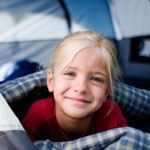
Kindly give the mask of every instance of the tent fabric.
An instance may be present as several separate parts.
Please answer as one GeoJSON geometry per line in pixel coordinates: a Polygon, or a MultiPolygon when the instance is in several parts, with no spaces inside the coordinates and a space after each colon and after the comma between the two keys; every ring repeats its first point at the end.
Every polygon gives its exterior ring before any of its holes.
{"type": "Polygon", "coordinates": [[[26,60],[39,63],[40,65],[47,66],[50,54],[54,49],[59,40],[66,36],[70,31],[70,27],[68,24],[68,22],[64,8],[60,2],[62,0],[43,0],[45,1],[37,0],[10,0],[6,1],[4,0],[0,0],[0,38],[0,54],[1,52],[0,61],[0,66],[8,62],[13,61],[18,61],[26,59],[26,60]]]}
{"type": "MultiPolygon", "coordinates": [[[[77,149],[103,149],[110,150],[114,149],[118,150],[123,149],[142,149],[149,150],[150,144],[149,146],[150,140],[150,133],[147,133],[137,129],[129,127],[124,127],[126,128],[119,128],[100,133],[72,141],[68,142],[59,142],[41,141],[37,141],[34,143],[35,147],[33,148],[37,148],[40,150],[62,149],[66,150],[77,149]]],[[[134,118],[136,117],[145,119],[149,118],[150,114],[150,91],[146,90],[137,89],[137,88],[120,83],[115,83],[115,98],[116,102],[120,105],[121,109],[125,109],[128,113],[131,113],[134,118]]],[[[20,101],[24,98],[22,97],[27,97],[30,92],[36,88],[44,88],[46,85],[46,72],[47,71],[43,70],[42,71],[31,74],[14,80],[8,81],[6,83],[0,84],[0,92],[1,92],[3,96],[10,105],[15,102],[20,101]]],[[[36,93],[37,96],[40,93],[36,93]]],[[[31,142],[29,139],[29,143],[31,144],[31,142]]],[[[41,93],[44,94],[42,91],[41,93]]]]}
{"type": "Polygon", "coordinates": [[[0,110],[1,110],[0,114],[1,112],[0,117],[0,121],[1,119],[0,124],[0,131],[4,131],[15,130],[20,130],[24,131],[24,130],[18,119],[16,118],[13,112],[9,107],[7,103],[1,94],[0,95],[0,110]]]}
{"type": "Polygon", "coordinates": [[[1,33],[0,42],[27,41],[44,40],[57,39],[61,39],[69,33],[72,32],[86,30],[93,30],[104,34],[110,38],[115,38],[114,30],[112,24],[112,22],[108,2],[104,0],[97,0],[93,1],[89,0],[80,1],[80,0],[75,1],[71,0],[72,1],[62,0],[46,0],[42,1],[38,0],[37,1],[33,0],[13,0],[13,2],[9,0],[8,1],[0,0],[1,4],[0,9],[0,19],[5,21],[0,21],[0,35],[1,33]]]}
{"type": "Polygon", "coordinates": [[[71,0],[64,0],[64,4],[65,3],[70,15],[71,21],[72,19],[71,26],[72,26],[71,31],[73,32],[87,30],[92,30],[103,34],[109,38],[114,39],[115,39],[115,35],[113,27],[112,20],[110,12],[109,5],[107,0],[93,0],[95,1],[87,0],[82,1],[80,0],[75,0],[77,1],[71,0]]]}
{"type": "Polygon", "coordinates": [[[24,41],[47,40],[50,39],[58,39],[62,38],[69,33],[68,25],[66,19],[65,14],[58,0],[43,0],[45,1],[37,0],[12,0],[14,1],[8,0],[9,1],[0,0],[1,5],[0,6],[0,35],[1,33],[0,40],[1,44],[5,42],[24,41]]]}
{"type": "Polygon", "coordinates": [[[30,140],[26,133],[27,132],[25,132],[18,130],[8,130],[10,131],[6,131],[4,132],[0,131],[0,149],[3,150],[38,150],[33,144],[30,140]]]}
{"type": "Polygon", "coordinates": [[[20,122],[8,105],[4,98],[0,92],[0,149],[5,150],[30,150],[36,150],[36,148],[30,140],[22,126],[20,122]]]}
{"type": "Polygon", "coordinates": [[[95,1],[87,0],[82,1],[80,0],[43,0],[45,1],[37,0],[38,1],[32,0],[0,0],[0,42],[0,66],[7,62],[12,61],[16,61],[24,59],[35,62],[39,63],[45,66],[45,60],[49,59],[48,57],[53,50],[60,39],[67,35],[71,32],[86,30],[93,30],[102,33],[109,38],[114,39],[119,39],[136,36],[146,35],[150,34],[150,21],[146,18],[150,18],[149,1],[147,0],[138,2],[138,4],[136,0],[129,1],[131,0],[93,0],[95,1]],[[63,8],[62,3],[65,5],[65,9],[63,8]]]}
{"type": "MultiPolygon", "coordinates": [[[[125,83],[139,88],[144,88],[150,90],[150,54],[148,57],[148,55],[142,58],[138,53],[141,52],[142,48],[144,45],[143,41],[144,37],[137,37],[135,38],[129,38],[123,39],[117,42],[117,47],[119,58],[119,63],[121,75],[122,78],[125,83]],[[142,59],[140,60],[139,58],[141,57],[142,59]],[[137,59],[132,59],[135,58],[137,59]]],[[[149,44],[149,48],[147,44],[148,50],[149,52],[150,50],[150,41],[149,44]]],[[[145,38],[146,40],[146,37],[145,38]]]]}
{"type": "Polygon", "coordinates": [[[137,0],[108,0],[108,2],[110,9],[113,25],[116,37],[116,39],[120,40],[124,38],[128,38],[140,36],[149,35],[150,33],[150,19],[147,18],[150,18],[150,11],[149,7],[150,5],[150,1],[148,0],[141,0],[137,2],[137,0]]]}
{"type": "Polygon", "coordinates": [[[1,66],[9,62],[16,61],[18,61],[27,60],[31,62],[36,62],[41,65],[45,67],[49,67],[49,60],[52,53],[56,46],[60,40],[56,39],[54,40],[47,40],[35,41],[17,42],[0,43],[0,54],[1,52],[0,59],[0,66],[1,66]]]}
{"type": "Polygon", "coordinates": [[[59,41],[65,36],[75,31],[92,30],[103,33],[105,35],[109,38],[114,39],[115,36],[108,4],[106,0],[93,0],[95,1],[87,0],[82,1],[78,0],[43,0],[45,1],[37,0],[38,1],[32,0],[0,0],[0,35],[0,54],[1,52],[0,61],[0,66],[10,61],[17,61],[25,59],[31,61],[36,62],[44,66],[47,66],[47,62],[51,53],[54,49],[59,41]],[[63,3],[65,7],[64,10],[63,3]]]}

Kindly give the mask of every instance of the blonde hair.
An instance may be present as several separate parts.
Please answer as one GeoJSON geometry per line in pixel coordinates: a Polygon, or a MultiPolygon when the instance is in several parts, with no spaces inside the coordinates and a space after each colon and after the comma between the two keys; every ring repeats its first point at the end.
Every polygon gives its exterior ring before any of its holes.
{"type": "Polygon", "coordinates": [[[104,63],[105,63],[108,74],[109,82],[109,87],[111,88],[112,96],[113,94],[113,80],[117,80],[119,79],[118,76],[116,69],[117,65],[116,50],[114,45],[111,41],[104,37],[105,36],[96,32],[90,31],[84,31],[82,32],[76,32],[69,35],[64,38],[57,46],[54,52],[53,53],[51,60],[51,68],[53,73],[55,73],[55,70],[56,64],[63,64],[63,66],[62,68],[58,70],[61,71],[68,65],[69,65],[77,53],[82,50],[91,47],[95,47],[97,52],[100,53],[103,58],[104,63]],[[65,62],[63,61],[65,58],[65,62]]]}

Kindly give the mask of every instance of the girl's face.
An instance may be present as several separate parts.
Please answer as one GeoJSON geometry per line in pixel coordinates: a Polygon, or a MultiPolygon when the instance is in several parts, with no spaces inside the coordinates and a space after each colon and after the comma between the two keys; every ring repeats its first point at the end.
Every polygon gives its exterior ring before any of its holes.
{"type": "MultiPolygon", "coordinates": [[[[83,50],[78,53],[74,58],[70,64],[61,72],[57,72],[56,68],[55,71],[57,75],[52,76],[50,71],[49,70],[47,81],[48,88],[51,93],[53,91],[56,107],[56,116],[62,117],[69,117],[77,119],[87,118],[92,116],[92,114],[100,108],[105,100],[108,94],[108,77],[105,65],[104,66],[103,60],[101,56],[95,57],[95,54],[93,49],[92,48],[88,48],[88,50],[83,50]]],[[[57,64],[56,67],[57,68],[57,64]]]]}

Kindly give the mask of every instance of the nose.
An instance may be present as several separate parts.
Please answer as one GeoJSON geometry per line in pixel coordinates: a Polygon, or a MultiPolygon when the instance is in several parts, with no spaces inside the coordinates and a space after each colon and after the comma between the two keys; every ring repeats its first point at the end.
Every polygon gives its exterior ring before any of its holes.
{"type": "Polygon", "coordinates": [[[74,92],[82,93],[86,93],[88,90],[88,83],[86,79],[84,78],[78,78],[78,79],[73,82],[75,82],[74,85],[74,92]]]}

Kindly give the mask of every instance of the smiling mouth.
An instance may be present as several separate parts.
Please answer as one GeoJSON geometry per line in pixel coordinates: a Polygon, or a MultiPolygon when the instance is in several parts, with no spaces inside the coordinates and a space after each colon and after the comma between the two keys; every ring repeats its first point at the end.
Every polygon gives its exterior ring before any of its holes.
{"type": "Polygon", "coordinates": [[[91,102],[82,98],[71,97],[67,97],[67,99],[71,100],[73,102],[83,104],[89,104],[91,102]]]}

